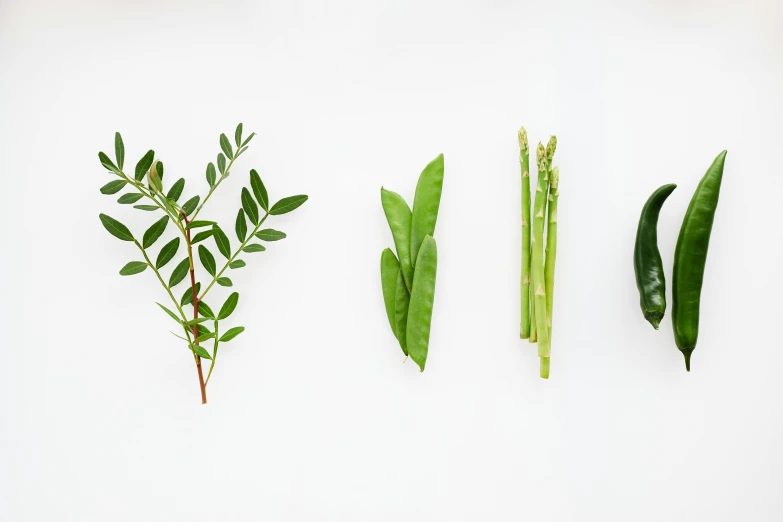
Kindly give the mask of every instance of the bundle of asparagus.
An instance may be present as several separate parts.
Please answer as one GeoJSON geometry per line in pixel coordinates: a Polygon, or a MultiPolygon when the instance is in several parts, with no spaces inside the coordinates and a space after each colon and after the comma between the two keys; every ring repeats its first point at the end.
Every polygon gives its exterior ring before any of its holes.
{"type": "Polygon", "coordinates": [[[531,235],[531,192],[529,168],[529,150],[526,130],[522,126],[518,133],[522,179],[522,245],[520,338],[527,339],[532,343],[538,343],[538,353],[540,360],[540,378],[549,378],[552,317],[557,235],[557,209],[559,193],[559,168],[551,166],[558,139],[552,135],[546,148],[539,142],[537,149],[537,158],[538,174],[533,203],[532,230],[531,235]]]}

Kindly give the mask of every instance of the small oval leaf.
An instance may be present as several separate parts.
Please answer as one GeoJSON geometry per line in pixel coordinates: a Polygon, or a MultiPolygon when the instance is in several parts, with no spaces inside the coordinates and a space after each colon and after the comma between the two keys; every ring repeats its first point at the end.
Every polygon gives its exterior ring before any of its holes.
{"type": "Polygon", "coordinates": [[[243,209],[239,209],[236,221],[235,228],[236,233],[238,238],[240,242],[244,242],[247,232],[247,224],[244,211],[243,209]]]}
{"type": "Polygon", "coordinates": [[[227,259],[231,258],[230,242],[228,238],[224,232],[216,224],[213,228],[213,235],[218,249],[223,256],[227,259]]]}
{"type": "Polygon", "coordinates": [[[149,150],[139,161],[136,166],[135,171],[135,179],[140,182],[144,177],[152,165],[154,158],[154,150],[149,150]]]}
{"type": "Polygon", "coordinates": [[[254,234],[257,238],[268,242],[277,241],[286,238],[286,234],[282,232],[272,229],[264,229],[254,234]]]}
{"type": "Polygon", "coordinates": [[[177,265],[171,275],[168,286],[172,288],[181,282],[186,276],[189,270],[190,266],[190,261],[188,257],[186,257],[177,265]]]}
{"type": "Polygon", "coordinates": [[[237,336],[243,332],[245,328],[241,326],[231,328],[227,331],[220,337],[219,342],[226,342],[230,341],[237,336]]]}
{"type": "Polygon", "coordinates": [[[215,276],[216,274],[216,265],[214,257],[210,251],[203,245],[199,245],[198,251],[201,262],[204,267],[210,275],[215,276]]]}
{"type": "Polygon", "coordinates": [[[159,269],[166,265],[175,256],[178,249],[180,242],[180,238],[176,236],[175,238],[163,246],[160,251],[157,257],[155,265],[156,269],[159,269]]]}
{"type": "Polygon", "coordinates": [[[240,259],[237,259],[229,264],[229,268],[234,269],[245,267],[246,265],[245,261],[240,259]]]}
{"type": "Polygon", "coordinates": [[[139,193],[126,193],[118,198],[117,202],[121,204],[132,204],[137,202],[142,199],[143,195],[139,193]]]}
{"type": "Polygon", "coordinates": [[[145,271],[148,266],[147,262],[137,261],[133,261],[128,263],[121,269],[119,273],[124,276],[133,275],[138,274],[145,271]]]}
{"type": "Polygon", "coordinates": [[[266,211],[269,209],[268,204],[268,196],[267,191],[261,179],[256,170],[251,169],[250,173],[250,177],[251,187],[255,196],[259,203],[262,208],[266,211]]]}
{"type": "Polygon", "coordinates": [[[169,219],[168,215],[164,216],[164,217],[157,221],[144,233],[142,245],[145,249],[153,245],[166,229],[169,219]]]}
{"type": "Polygon", "coordinates": [[[218,315],[217,319],[222,320],[228,318],[232,314],[236,307],[238,303],[239,295],[237,292],[233,292],[226,300],[221,309],[218,315]]]}
{"type": "Polygon", "coordinates": [[[233,284],[231,280],[227,277],[221,277],[216,280],[216,282],[220,285],[225,287],[229,287],[233,286],[233,284]]]}
{"type": "Polygon", "coordinates": [[[253,243],[248,245],[243,248],[243,251],[250,253],[259,252],[265,251],[267,249],[262,245],[253,243]]]}
{"type": "Polygon", "coordinates": [[[110,195],[118,192],[123,189],[127,182],[124,180],[115,180],[108,183],[99,189],[102,194],[110,195]]]}
{"type": "Polygon", "coordinates": [[[115,132],[115,155],[117,163],[119,170],[122,170],[124,164],[125,150],[123,141],[121,136],[119,132],[115,132]]]}
{"type": "Polygon", "coordinates": [[[176,202],[181,195],[185,185],[185,178],[180,178],[171,187],[166,195],[167,198],[176,202]]]}
{"type": "Polygon", "coordinates": [[[275,203],[269,211],[270,215],[281,215],[293,211],[307,201],[308,197],[307,195],[297,195],[284,198],[275,203]]]}
{"type": "Polygon", "coordinates": [[[259,218],[258,207],[255,201],[251,195],[247,188],[243,188],[241,194],[241,198],[242,206],[249,219],[253,225],[257,225],[259,218]]]}
{"type": "Polygon", "coordinates": [[[109,233],[124,241],[132,241],[134,240],[133,236],[127,227],[118,221],[105,214],[100,214],[99,217],[103,225],[109,233]]]}

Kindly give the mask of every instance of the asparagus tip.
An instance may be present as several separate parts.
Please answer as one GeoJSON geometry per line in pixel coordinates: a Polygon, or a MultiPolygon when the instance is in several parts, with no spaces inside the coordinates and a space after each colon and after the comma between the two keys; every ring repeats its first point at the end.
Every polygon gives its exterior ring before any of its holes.
{"type": "Polygon", "coordinates": [[[557,137],[553,135],[550,139],[546,147],[546,156],[548,161],[552,161],[553,156],[555,152],[557,145],[557,137]]]}
{"type": "Polygon", "coordinates": [[[537,148],[537,162],[540,163],[544,158],[545,160],[546,152],[544,145],[540,142],[539,141],[537,148]]]}
{"type": "Polygon", "coordinates": [[[552,171],[552,174],[550,180],[550,184],[551,188],[556,189],[558,188],[559,180],[559,167],[555,166],[552,171]]]}
{"type": "Polygon", "coordinates": [[[528,152],[528,141],[526,129],[525,130],[524,126],[519,129],[518,133],[518,137],[519,147],[521,151],[528,152]]]}

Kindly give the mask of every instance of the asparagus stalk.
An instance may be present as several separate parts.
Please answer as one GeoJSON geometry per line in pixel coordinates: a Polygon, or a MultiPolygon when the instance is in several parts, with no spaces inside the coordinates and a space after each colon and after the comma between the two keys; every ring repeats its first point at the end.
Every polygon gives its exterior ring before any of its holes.
{"type": "Polygon", "coordinates": [[[520,153],[522,196],[521,224],[522,232],[522,257],[520,287],[520,303],[521,307],[520,334],[520,339],[529,339],[531,331],[530,281],[530,205],[531,207],[529,164],[529,150],[527,134],[525,128],[521,127],[518,132],[518,137],[520,153]]]}
{"type": "MultiPolygon", "coordinates": [[[[537,186],[535,203],[538,204],[538,195],[541,188],[541,183],[542,175],[546,175],[545,161],[546,157],[546,152],[545,148],[541,142],[539,142],[537,148],[538,181],[537,186]]],[[[530,303],[531,309],[530,313],[531,323],[529,340],[532,344],[538,342],[538,328],[536,314],[535,297],[532,291],[530,294],[530,303]]],[[[532,264],[535,260],[533,253],[535,238],[535,217],[533,221],[531,243],[531,268],[530,272],[531,280],[531,285],[533,276],[532,264]]],[[[534,209],[536,211],[537,205],[534,209]]],[[[543,236],[543,228],[542,233],[543,236]]]]}
{"type": "MultiPolygon", "coordinates": [[[[554,274],[556,258],[557,238],[557,210],[559,194],[559,167],[554,167],[551,174],[550,183],[550,190],[548,208],[548,217],[546,247],[545,268],[545,283],[548,337],[551,348],[553,308],[554,284],[554,274]]],[[[549,378],[550,357],[544,357],[540,359],[540,374],[541,378],[549,378]]]]}
{"type": "Polygon", "coordinates": [[[548,176],[547,161],[544,157],[539,164],[538,182],[536,190],[533,217],[532,258],[531,263],[532,284],[534,299],[535,316],[538,341],[538,351],[539,357],[550,357],[547,324],[544,264],[544,231],[548,191],[548,176]]]}

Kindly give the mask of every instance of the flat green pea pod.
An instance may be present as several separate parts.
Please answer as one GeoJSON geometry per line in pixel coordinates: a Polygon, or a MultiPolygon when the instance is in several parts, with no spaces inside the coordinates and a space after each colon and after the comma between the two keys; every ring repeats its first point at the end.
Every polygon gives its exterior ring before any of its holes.
{"type": "Polygon", "coordinates": [[[395,300],[395,316],[397,337],[401,348],[404,354],[408,356],[407,341],[407,327],[410,296],[401,270],[398,271],[395,300]]]}
{"type": "Polygon", "coordinates": [[[411,240],[411,226],[412,212],[403,198],[397,193],[381,188],[381,196],[382,204],[386,218],[392,233],[400,265],[406,286],[406,292],[410,292],[413,279],[413,269],[410,250],[411,240]]]}
{"type": "Polygon", "coordinates": [[[391,249],[387,248],[383,250],[381,258],[381,278],[384,302],[388,319],[393,333],[397,338],[396,319],[395,307],[396,308],[395,298],[397,283],[397,278],[400,271],[400,266],[398,261],[391,249]]]}
{"type": "Polygon", "coordinates": [[[437,267],[437,247],[434,238],[428,235],[424,239],[418,254],[412,292],[408,311],[407,332],[407,345],[408,353],[414,362],[424,371],[427,358],[434,298],[437,267]]]}
{"type": "Polygon", "coordinates": [[[708,248],[716,209],[718,202],[726,154],[725,150],[717,156],[697,187],[684,218],[676,246],[673,275],[673,305],[672,316],[674,335],[677,346],[685,358],[686,370],[690,372],[690,359],[698,337],[700,297],[708,248]]]}
{"type": "Polygon", "coordinates": [[[436,224],[441,196],[444,174],[444,156],[442,153],[426,166],[420,175],[415,192],[411,224],[411,245],[410,249],[411,259],[415,268],[418,258],[419,250],[426,236],[433,236],[436,224]]]}
{"type": "Polygon", "coordinates": [[[642,210],[638,225],[634,251],[634,269],[637,287],[640,295],[640,305],[645,319],[657,330],[666,310],[665,279],[662,261],[657,243],[657,226],[661,208],[665,201],[675,188],[676,184],[667,184],[654,191],[645,204],[642,210]]]}

